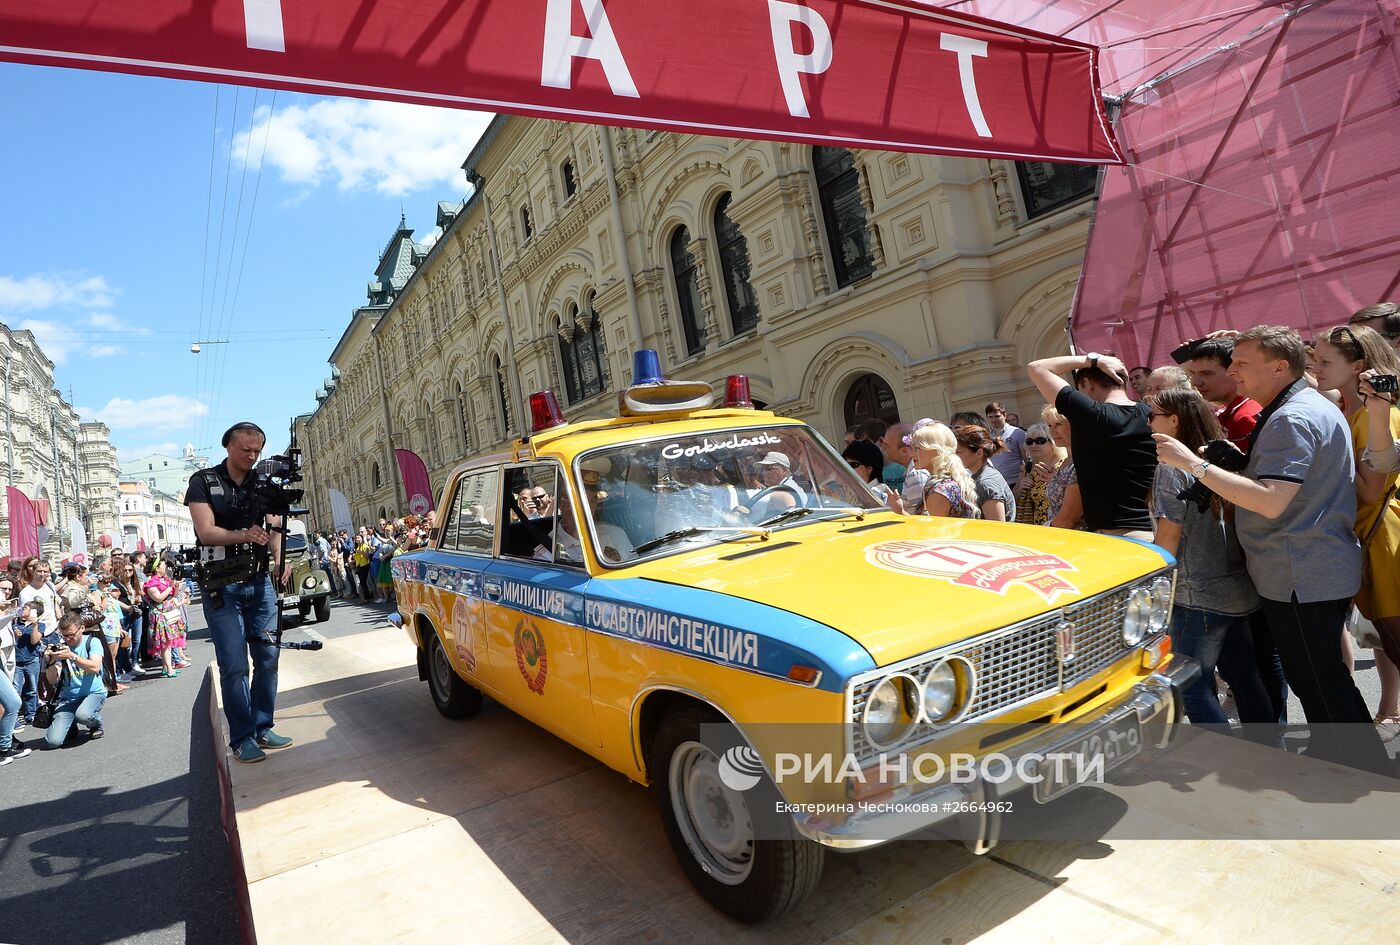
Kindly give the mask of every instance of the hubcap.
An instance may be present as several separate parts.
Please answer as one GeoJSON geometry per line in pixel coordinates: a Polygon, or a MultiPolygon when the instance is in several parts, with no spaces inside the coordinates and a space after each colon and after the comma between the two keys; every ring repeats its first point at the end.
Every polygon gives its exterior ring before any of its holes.
{"type": "Polygon", "coordinates": [[[710,748],[696,742],[685,742],[672,753],[669,775],[669,789],[675,817],[688,848],[707,874],[727,885],[737,885],[745,881],[751,872],[755,842],[752,820],[745,796],[724,784],[719,775],[719,759],[710,748]]]}
{"type": "Polygon", "coordinates": [[[441,643],[437,642],[433,647],[432,666],[432,671],[435,687],[440,697],[446,699],[450,691],[452,668],[441,643]]]}

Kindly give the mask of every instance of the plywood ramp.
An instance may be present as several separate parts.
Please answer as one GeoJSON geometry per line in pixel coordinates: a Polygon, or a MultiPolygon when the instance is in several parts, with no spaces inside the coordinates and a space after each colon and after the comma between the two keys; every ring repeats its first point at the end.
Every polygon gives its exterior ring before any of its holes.
{"type": "Polygon", "coordinates": [[[1163,762],[1110,792],[1086,788],[1042,809],[1019,797],[1016,828],[1046,839],[1012,840],[981,859],[945,839],[913,839],[854,856],[831,856],[819,891],[798,914],[756,929],[729,922],[696,896],[671,856],[648,792],[490,702],[476,719],[457,723],[440,718],[416,675],[413,650],[402,631],[386,627],[332,639],[320,653],[283,653],[277,727],[297,743],[254,766],[227,765],[256,939],[262,945],[467,941],[473,943],[918,943],[1113,943],[1392,943],[1400,926],[1400,842],[1369,840],[1217,840],[1220,835],[1278,836],[1278,826],[1318,823],[1317,837],[1349,836],[1327,814],[1384,824],[1393,837],[1400,819],[1394,787],[1284,754],[1209,735],[1185,739],[1163,762]]]}

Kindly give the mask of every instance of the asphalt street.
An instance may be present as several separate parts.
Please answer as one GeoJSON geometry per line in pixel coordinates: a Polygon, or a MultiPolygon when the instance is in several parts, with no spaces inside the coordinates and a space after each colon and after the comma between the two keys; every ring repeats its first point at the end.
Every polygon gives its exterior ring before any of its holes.
{"type": "MultiPolygon", "coordinates": [[[[89,742],[85,733],[66,749],[42,751],[43,729],[30,728],[18,736],[36,750],[0,771],[0,943],[86,945],[105,943],[237,945],[241,940],[231,854],[219,820],[219,795],[205,671],[214,655],[198,602],[190,610],[192,631],[187,651],[192,665],[176,679],[138,679],[127,692],[109,700],[104,711],[106,738],[89,742]]],[[[328,638],[382,623],[388,608],[335,602],[329,622],[309,629],[328,638]]],[[[284,658],[316,658],[316,653],[283,653],[284,658]]],[[[306,639],[294,626],[287,639],[306,639]]]]}

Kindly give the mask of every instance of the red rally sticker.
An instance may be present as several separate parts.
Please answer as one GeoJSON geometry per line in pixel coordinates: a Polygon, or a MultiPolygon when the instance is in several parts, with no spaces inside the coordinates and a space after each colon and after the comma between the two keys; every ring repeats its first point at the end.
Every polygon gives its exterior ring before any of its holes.
{"type": "Polygon", "coordinates": [[[1005,596],[1010,588],[1018,584],[1028,588],[1050,603],[1060,594],[1079,594],[1078,588],[1055,572],[1077,570],[1074,566],[1060,557],[1021,546],[985,541],[950,541],[935,539],[886,541],[869,546],[866,550],[866,560],[879,567],[904,573],[947,580],[952,583],[1005,596]]]}

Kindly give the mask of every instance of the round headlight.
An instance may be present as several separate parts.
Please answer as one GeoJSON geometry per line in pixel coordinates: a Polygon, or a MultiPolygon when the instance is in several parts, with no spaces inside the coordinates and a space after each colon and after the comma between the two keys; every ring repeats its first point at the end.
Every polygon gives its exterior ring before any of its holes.
{"type": "Polygon", "coordinates": [[[863,719],[863,726],[866,737],[875,748],[883,750],[893,746],[904,739],[917,721],[918,706],[922,700],[917,681],[903,673],[884,678],[871,692],[866,704],[863,719]]]}
{"type": "Polygon", "coordinates": [[[311,589],[315,587],[317,582],[315,576],[307,576],[303,582],[303,587],[307,589],[311,589]]]}
{"type": "Polygon", "coordinates": [[[1172,606],[1173,586],[1171,578],[1167,576],[1160,576],[1152,582],[1151,589],[1152,604],[1150,618],[1151,631],[1155,633],[1165,630],[1170,622],[1172,606]]]}
{"type": "Polygon", "coordinates": [[[1123,629],[1123,641],[1129,648],[1139,645],[1149,632],[1152,608],[1152,596],[1147,586],[1138,586],[1131,591],[1126,602],[1123,629]]]}
{"type": "Polygon", "coordinates": [[[951,657],[938,662],[925,677],[923,684],[923,707],[924,719],[933,724],[943,724],[954,720],[965,712],[972,702],[974,685],[974,675],[968,662],[960,657],[951,657]]]}

